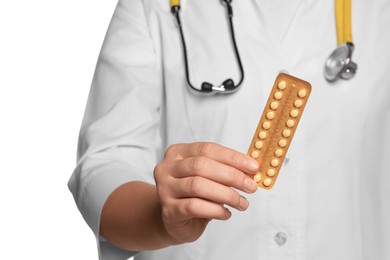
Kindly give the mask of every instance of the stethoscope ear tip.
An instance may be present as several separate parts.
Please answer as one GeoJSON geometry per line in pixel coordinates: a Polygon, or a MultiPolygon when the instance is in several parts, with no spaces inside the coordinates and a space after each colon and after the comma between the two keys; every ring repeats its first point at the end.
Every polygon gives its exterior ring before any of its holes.
{"type": "Polygon", "coordinates": [[[203,82],[201,86],[201,91],[204,92],[208,93],[213,92],[226,93],[226,94],[234,92],[238,87],[238,85],[237,87],[232,79],[227,79],[219,86],[214,86],[210,83],[208,82],[203,82]]]}
{"type": "Polygon", "coordinates": [[[212,84],[207,82],[203,82],[201,86],[201,91],[204,92],[212,92],[213,90],[213,86],[212,84]]]}
{"type": "Polygon", "coordinates": [[[236,87],[234,81],[232,79],[229,79],[225,80],[222,84],[224,87],[226,91],[230,91],[235,89],[236,87]]]}

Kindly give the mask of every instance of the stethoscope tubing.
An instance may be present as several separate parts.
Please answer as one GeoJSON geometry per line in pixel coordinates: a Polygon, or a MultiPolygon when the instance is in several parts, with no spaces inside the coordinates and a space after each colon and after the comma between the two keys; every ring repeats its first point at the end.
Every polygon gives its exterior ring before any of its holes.
{"type": "MultiPolygon", "coordinates": [[[[230,14],[228,9],[228,11],[229,23],[233,45],[235,51],[237,63],[239,64],[240,76],[240,80],[236,86],[238,88],[242,83],[244,79],[244,71],[242,62],[240,57],[238,48],[236,40],[234,27],[233,24],[233,12],[231,8],[231,12],[230,14]]],[[[230,6],[230,3],[229,4],[230,6]]]]}
{"type": "MultiPolygon", "coordinates": [[[[357,68],[357,64],[351,59],[354,48],[352,40],[351,13],[351,0],[335,0],[335,13],[337,30],[338,48],[330,55],[325,64],[323,72],[325,79],[331,82],[335,81],[339,78],[346,79],[350,79],[355,75],[357,68]],[[340,60],[340,54],[345,56],[341,62],[340,60]]],[[[243,66],[237,45],[235,32],[233,22],[233,15],[232,0],[221,0],[226,6],[231,39],[233,46],[240,73],[240,79],[237,85],[233,80],[229,78],[220,85],[214,85],[208,82],[203,82],[200,88],[196,88],[191,82],[191,79],[189,65],[189,60],[187,52],[187,47],[180,17],[180,0],[171,0],[171,11],[174,15],[179,29],[183,52],[185,67],[186,80],[189,87],[194,91],[208,94],[217,93],[227,94],[236,92],[244,80],[245,75],[243,66]]]]}
{"type": "Polygon", "coordinates": [[[236,60],[238,64],[240,73],[240,79],[237,85],[230,79],[226,80],[219,86],[215,86],[207,82],[203,82],[200,89],[195,87],[191,82],[190,75],[189,65],[189,60],[187,51],[187,47],[180,17],[180,6],[174,7],[172,8],[172,12],[176,19],[177,25],[179,29],[180,36],[182,44],[183,52],[185,67],[186,80],[191,89],[197,92],[208,93],[218,92],[228,94],[237,91],[239,87],[242,83],[245,75],[243,66],[239,52],[236,40],[233,22],[233,12],[231,4],[231,0],[222,0],[226,4],[226,8],[228,17],[231,38],[235,54],[236,60]],[[229,86],[227,89],[225,85],[229,86]],[[230,84],[226,84],[227,81],[230,84]],[[206,86],[207,88],[203,87],[206,86]]]}

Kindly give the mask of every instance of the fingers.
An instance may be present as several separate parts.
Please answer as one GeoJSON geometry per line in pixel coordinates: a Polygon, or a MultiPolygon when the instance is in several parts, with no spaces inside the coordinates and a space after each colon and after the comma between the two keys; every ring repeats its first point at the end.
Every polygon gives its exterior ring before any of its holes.
{"type": "Polygon", "coordinates": [[[188,178],[176,180],[176,183],[173,187],[173,196],[178,199],[183,198],[201,198],[208,201],[213,202],[219,205],[225,204],[230,206],[238,210],[242,211],[247,209],[250,203],[235,190],[228,187],[205,178],[199,177],[190,177],[188,178]]]}
{"type": "Polygon", "coordinates": [[[231,212],[226,208],[219,204],[202,199],[198,198],[191,198],[186,199],[178,200],[174,213],[177,219],[190,219],[194,218],[209,219],[228,220],[231,216],[231,212]]]}
{"type": "Polygon", "coordinates": [[[166,156],[172,156],[172,159],[178,155],[182,158],[195,157],[202,156],[207,157],[245,172],[248,173],[253,173],[259,169],[258,162],[249,156],[245,154],[236,151],[220,145],[215,143],[203,142],[198,143],[184,144],[179,144],[169,147],[166,153],[166,156]]]}
{"type": "Polygon", "coordinates": [[[259,166],[257,161],[246,155],[214,143],[193,143],[191,144],[176,144],[169,147],[165,153],[164,160],[155,167],[154,174],[156,182],[157,191],[161,204],[165,221],[176,223],[182,219],[216,219],[225,220],[230,218],[231,213],[223,205],[227,205],[240,211],[246,210],[250,203],[238,193],[241,191],[248,193],[254,193],[257,189],[257,185],[248,175],[253,174],[258,170],[259,166]]]}
{"type": "Polygon", "coordinates": [[[254,193],[257,189],[257,184],[250,178],[245,174],[239,170],[233,167],[226,165],[214,160],[207,157],[199,156],[201,157],[192,157],[181,160],[175,164],[175,168],[172,172],[172,175],[176,178],[183,178],[187,177],[200,176],[218,183],[225,185],[229,187],[233,187],[237,189],[249,193],[254,193]]]}

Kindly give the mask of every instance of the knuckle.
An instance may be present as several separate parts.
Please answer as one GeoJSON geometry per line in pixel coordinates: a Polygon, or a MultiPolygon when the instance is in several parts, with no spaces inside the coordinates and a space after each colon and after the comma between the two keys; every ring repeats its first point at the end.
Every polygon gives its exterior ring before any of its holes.
{"type": "Polygon", "coordinates": [[[202,142],[204,143],[199,143],[198,150],[199,154],[204,155],[208,155],[212,154],[212,153],[215,148],[215,144],[210,142],[202,142]]]}
{"type": "Polygon", "coordinates": [[[228,177],[227,176],[227,181],[229,185],[234,187],[237,188],[242,189],[244,186],[245,179],[245,175],[241,172],[235,169],[232,169],[232,171],[227,173],[228,177]]]}
{"type": "Polygon", "coordinates": [[[170,222],[171,223],[175,221],[179,218],[181,217],[178,213],[178,211],[176,207],[173,206],[175,205],[164,205],[161,210],[162,218],[170,222]]]}
{"type": "Polygon", "coordinates": [[[170,165],[162,162],[162,163],[157,164],[154,168],[153,172],[153,176],[156,183],[156,184],[161,183],[161,182],[166,183],[166,182],[172,174],[172,169],[170,165]]]}
{"type": "Polygon", "coordinates": [[[185,211],[185,215],[190,216],[191,216],[195,215],[196,209],[196,201],[193,199],[188,200],[185,204],[184,211],[185,211]]]}
{"type": "Polygon", "coordinates": [[[188,178],[187,184],[187,188],[190,194],[196,195],[199,194],[201,187],[201,183],[200,185],[201,179],[197,177],[192,177],[194,178],[188,178]]]}
{"type": "Polygon", "coordinates": [[[239,171],[233,169],[230,173],[229,176],[229,181],[231,185],[233,185],[240,181],[241,176],[240,172],[237,172],[239,171]]]}
{"type": "Polygon", "coordinates": [[[162,200],[171,196],[174,192],[175,191],[171,188],[174,183],[174,178],[167,172],[167,168],[163,166],[159,165],[157,165],[154,170],[154,174],[153,172],[154,177],[157,196],[162,200]]]}
{"type": "Polygon", "coordinates": [[[177,153],[177,146],[179,145],[175,144],[171,144],[166,150],[165,153],[164,158],[166,158],[173,155],[177,153]]]}
{"type": "Polygon", "coordinates": [[[206,162],[206,158],[204,157],[194,157],[189,160],[188,166],[191,171],[196,172],[201,171],[205,166],[206,162]]]}
{"type": "Polygon", "coordinates": [[[244,160],[244,159],[240,154],[236,153],[231,153],[228,157],[228,158],[233,164],[234,165],[239,165],[243,164],[244,160]]]}
{"type": "Polygon", "coordinates": [[[161,169],[163,168],[161,164],[157,164],[154,169],[153,174],[155,180],[157,180],[160,174],[163,170],[161,169]]]}
{"type": "Polygon", "coordinates": [[[228,198],[231,203],[231,205],[235,207],[239,207],[240,203],[240,198],[241,196],[236,192],[232,190],[228,195],[228,198]]]}
{"type": "Polygon", "coordinates": [[[157,183],[156,186],[156,194],[160,203],[161,204],[163,205],[166,200],[166,199],[168,195],[167,191],[166,193],[166,188],[163,187],[163,185],[157,183]]]}

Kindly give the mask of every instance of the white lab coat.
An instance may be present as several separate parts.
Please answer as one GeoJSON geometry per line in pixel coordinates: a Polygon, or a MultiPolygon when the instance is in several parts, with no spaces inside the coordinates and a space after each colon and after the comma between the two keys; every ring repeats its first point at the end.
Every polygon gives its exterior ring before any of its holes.
{"type": "MultiPolygon", "coordinates": [[[[128,181],[139,180],[154,183],[152,172],[169,144],[184,142],[211,141],[246,153],[274,79],[282,69],[313,84],[312,94],[274,188],[269,191],[260,189],[254,194],[247,196],[251,206],[244,212],[234,211],[230,221],[212,221],[201,238],[195,242],[154,251],[137,253],[136,259],[168,259],[173,260],[202,259],[216,260],[239,259],[279,259],[354,260],[365,259],[390,260],[390,29],[390,2],[385,0],[369,1],[361,0],[353,1],[353,35],[356,48],[352,58],[359,66],[356,76],[350,80],[340,80],[330,85],[324,78],[322,72],[325,60],[336,46],[336,38],[333,1],[302,0],[289,18],[285,34],[276,36],[268,23],[260,1],[252,0],[233,1],[236,37],[245,71],[245,79],[240,91],[231,95],[202,96],[192,93],[186,84],[182,50],[179,34],[167,0],[119,0],[100,54],[80,134],[78,164],[68,184],[82,214],[98,238],[101,259],[125,259],[133,254],[114,247],[99,237],[99,214],[106,199],[115,188],[128,181]]],[[[191,80],[196,87],[205,81],[217,84],[228,78],[239,79],[239,73],[230,38],[225,10],[219,1],[201,0],[183,1],[181,15],[187,42],[191,80]]]]}

